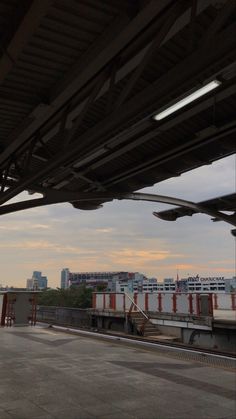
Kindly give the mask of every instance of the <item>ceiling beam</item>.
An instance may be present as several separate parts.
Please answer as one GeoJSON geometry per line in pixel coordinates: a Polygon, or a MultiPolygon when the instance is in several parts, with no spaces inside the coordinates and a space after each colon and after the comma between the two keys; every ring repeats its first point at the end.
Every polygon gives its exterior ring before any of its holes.
{"type": "MultiPolygon", "coordinates": [[[[0,48],[7,54],[7,49],[10,42],[14,36],[19,26],[33,1],[34,0],[22,0],[19,2],[17,2],[10,14],[9,19],[8,18],[4,24],[4,19],[1,28],[0,48]]],[[[11,56],[7,57],[11,60],[11,56]]],[[[8,6],[12,7],[11,5],[8,6]]]]}
{"type": "Polygon", "coordinates": [[[22,19],[20,24],[8,44],[5,48],[5,52],[0,60],[0,85],[5,78],[16,62],[23,49],[39,25],[42,18],[48,11],[50,6],[53,4],[53,0],[34,0],[28,9],[26,7],[26,12],[22,19]]]}
{"type": "MultiPolygon", "coordinates": [[[[112,60],[123,51],[124,48],[138,36],[140,32],[144,31],[168,6],[173,3],[173,0],[163,0],[159,2],[152,0],[130,23],[126,25],[124,29],[109,43],[109,37],[106,41],[106,46],[102,45],[96,51],[92,50],[93,54],[89,51],[88,57],[83,57],[82,64],[80,59],[80,65],[77,69],[75,77],[65,89],[60,86],[59,92],[42,115],[38,118],[18,136],[16,140],[12,142],[8,148],[0,155],[0,165],[7,160],[9,156],[17,150],[50,118],[64,105],[84,86],[91,80],[112,60]]],[[[53,0],[35,0],[35,5],[51,4],[53,0]]],[[[35,25],[35,13],[33,13],[32,20],[32,25],[35,25]]],[[[41,18],[40,13],[37,14],[38,22],[41,18]]],[[[28,40],[30,33],[26,35],[28,40]]],[[[7,66],[11,65],[7,60],[7,66]]]]}
{"type": "Polygon", "coordinates": [[[114,109],[119,108],[129,95],[135,85],[142,74],[147,65],[150,61],[154,54],[161,45],[174,23],[177,19],[178,15],[182,13],[184,9],[183,7],[184,3],[178,2],[169,9],[165,20],[162,24],[153,40],[149,46],[140,64],[138,65],[128,81],[125,85],[114,105],[114,109]]]}
{"type": "MultiPolygon", "coordinates": [[[[101,146],[93,149],[93,151],[81,159],[76,165],[77,174],[84,175],[91,173],[100,167],[110,162],[141,145],[153,138],[158,138],[159,135],[168,130],[203,111],[213,106],[215,102],[219,103],[232,95],[236,94],[236,85],[231,85],[220,91],[213,97],[208,98],[197,104],[169,121],[165,121],[160,124],[154,124],[153,129],[144,134],[143,135],[141,130],[137,138],[137,132],[129,131],[125,132],[117,138],[110,140],[101,146]],[[97,161],[93,163],[94,160],[98,160],[97,161]]],[[[204,130],[204,138],[201,134],[201,141],[209,135],[215,134],[220,127],[216,128],[211,125],[209,130],[204,130]]],[[[163,157],[165,158],[169,155],[173,155],[172,151],[186,150],[186,143],[176,149],[158,156],[159,157],[158,161],[163,157]]],[[[199,135],[193,139],[188,141],[188,145],[189,147],[194,144],[200,143],[200,137],[199,135]]],[[[64,172],[65,174],[71,169],[64,167],[64,172]]],[[[150,162],[152,163],[156,159],[151,158],[150,162]]],[[[106,183],[109,184],[110,180],[109,178],[106,183]]],[[[144,123],[143,132],[146,127],[144,123]]],[[[126,172],[132,172],[132,169],[126,172]]]]}
{"type": "MultiPolygon", "coordinates": [[[[227,126],[219,127],[221,128],[214,127],[211,131],[210,135],[205,134],[204,136],[198,136],[190,140],[186,143],[179,146],[171,149],[171,150],[161,154],[159,154],[157,158],[152,158],[136,166],[136,167],[122,172],[109,178],[102,186],[109,187],[119,183],[152,169],[156,169],[157,167],[162,165],[175,159],[179,159],[185,155],[193,152],[201,147],[204,147],[216,141],[225,140],[226,135],[233,135],[236,131],[236,121],[235,121],[227,126]]],[[[236,149],[236,144],[235,148],[231,147],[231,152],[226,153],[226,155],[233,154],[236,149]]],[[[192,160],[194,163],[194,156],[192,156],[192,160]]],[[[204,164],[203,160],[201,165],[204,164]]],[[[219,156],[220,159],[223,156],[219,156]]],[[[223,144],[224,147],[224,141],[223,144]]]]}
{"type": "Polygon", "coordinates": [[[207,43],[208,43],[211,38],[215,35],[215,33],[221,29],[227,21],[228,18],[233,14],[236,7],[236,0],[227,0],[225,4],[222,9],[219,10],[217,15],[215,19],[208,29],[207,32],[203,38],[204,39],[200,42],[207,43]]]}
{"type": "Polygon", "coordinates": [[[190,52],[194,49],[196,39],[195,38],[195,30],[196,18],[198,6],[198,0],[191,0],[192,5],[191,8],[191,15],[189,29],[189,43],[188,48],[190,52]]]}
{"type": "MultiPolygon", "coordinates": [[[[53,94],[51,106],[46,108],[34,120],[31,124],[27,124],[26,128],[21,130],[21,134],[17,130],[15,137],[11,135],[11,143],[0,156],[0,166],[8,158],[10,154],[15,152],[50,118],[63,106],[62,98],[66,99],[83,86],[83,80],[86,84],[88,74],[87,69],[92,66],[97,73],[102,68],[92,64],[94,59],[94,52],[96,57],[100,54],[113,50],[113,45],[116,46],[119,38],[123,42],[128,33],[137,39],[138,30],[143,31],[143,27],[147,22],[147,18],[152,19],[156,19],[159,13],[163,16],[164,9],[173,2],[170,1],[160,2],[151,1],[149,5],[149,8],[145,7],[145,12],[142,13],[138,20],[135,18],[132,23],[132,27],[124,22],[119,21],[119,26],[123,27],[122,31],[116,36],[111,37],[106,31],[105,36],[106,39],[103,39],[102,46],[100,41],[97,43],[101,46],[94,50],[96,45],[85,54],[83,61],[79,60],[79,65],[75,70],[72,78],[73,70],[70,75],[70,81],[65,82],[65,80],[57,87],[53,94]],[[105,47],[112,38],[111,46],[105,47]],[[138,28],[137,23],[141,26],[138,28]],[[70,92],[67,91],[71,87],[70,92]]],[[[124,77],[137,66],[145,53],[145,48],[120,69],[117,69],[117,82],[124,77]]],[[[189,23],[190,15],[189,10],[186,10],[178,19],[165,38],[162,44],[166,42],[189,23]]],[[[199,14],[211,4],[214,4],[214,0],[198,0],[197,14],[199,14]]],[[[121,43],[123,52],[125,45],[121,43]]],[[[111,60],[115,57],[111,55],[111,60]]],[[[131,38],[126,39],[131,41],[131,38]]]]}
{"type": "MultiPolygon", "coordinates": [[[[80,141],[72,144],[68,149],[58,153],[41,169],[22,180],[16,188],[11,188],[4,193],[0,199],[0,203],[4,203],[8,200],[24,190],[32,183],[36,182],[49,174],[54,170],[60,166],[70,162],[76,161],[78,155],[85,155],[84,144],[86,144],[86,150],[93,150],[96,140],[108,137],[110,132],[121,128],[128,120],[131,127],[132,125],[132,118],[142,117],[155,106],[157,106],[157,101],[163,101],[170,92],[174,95],[175,89],[179,89],[180,84],[184,89],[184,85],[192,83],[192,87],[194,87],[194,80],[201,77],[201,73],[204,73],[206,68],[212,69],[224,59],[235,56],[236,48],[235,26],[236,25],[232,24],[211,41],[213,45],[204,46],[193,53],[174,67],[167,73],[150,86],[127,102],[119,109],[119,112],[114,112],[80,137],[80,141]]],[[[6,154],[3,151],[2,155],[6,154]]]]}
{"type": "MultiPolygon", "coordinates": [[[[113,80],[111,81],[107,80],[101,90],[96,99],[98,99],[107,92],[110,93],[109,91],[111,86],[113,91],[115,90],[115,84],[119,82],[139,66],[143,59],[148,49],[151,45],[151,41],[133,57],[127,61],[125,61],[123,56],[127,51],[122,52],[122,57],[117,55],[109,65],[114,68],[113,80]],[[122,60],[125,62],[120,65],[119,64],[122,60]],[[115,60],[116,65],[113,64],[115,60]]],[[[181,30],[189,24],[190,14],[189,8],[179,16],[161,43],[161,47],[181,30]]],[[[71,126],[71,121],[75,119],[81,111],[87,99],[83,102],[85,95],[86,97],[85,87],[80,92],[76,94],[76,104],[74,109],[68,114],[68,122],[71,126]],[[80,95],[82,98],[82,103],[80,100],[80,95]]],[[[83,71],[83,67],[81,68],[89,59],[91,52],[89,49],[88,53],[85,53],[83,62],[79,61],[79,66],[76,70],[74,77],[73,74],[73,69],[68,76],[71,80],[76,77],[80,71],[83,71]]],[[[197,16],[201,13],[215,1],[213,0],[198,0],[198,6],[196,12],[197,16]]],[[[57,97],[56,91],[60,93],[67,87],[67,84],[63,82],[59,84],[53,94],[54,99],[57,97]]],[[[165,15],[162,15],[161,18],[156,20],[154,26],[156,31],[164,21],[165,15]]],[[[106,114],[110,113],[111,104],[108,100],[106,114]]],[[[110,38],[109,34],[104,34],[105,42],[105,46],[110,38]]],[[[90,95],[91,86],[92,82],[87,85],[88,93],[90,95]]],[[[121,27],[124,26],[123,19],[119,24],[121,27]]],[[[113,92],[109,97],[113,101],[113,92]]],[[[47,135],[47,140],[53,136],[47,134],[47,135]]],[[[96,83],[96,78],[92,81],[96,83]]],[[[56,126],[60,125],[55,122],[56,126]]]]}
{"type": "MultiPolygon", "coordinates": [[[[204,46],[179,63],[150,86],[123,105],[119,112],[114,113],[99,123],[80,137],[79,144],[75,145],[72,152],[69,149],[64,157],[69,159],[73,154],[75,157],[75,152],[80,152],[79,163],[83,157],[90,154],[94,150],[96,137],[108,137],[111,130],[114,132],[114,130],[123,126],[125,122],[130,121],[129,130],[132,130],[132,118],[140,116],[147,115],[148,111],[148,107],[152,106],[152,109],[156,105],[158,110],[158,101],[164,105],[165,96],[171,91],[173,96],[175,91],[181,84],[184,88],[184,84],[190,84],[196,77],[200,78],[202,72],[204,72],[207,66],[214,68],[216,64],[229,54],[232,56],[236,51],[236,39],[233,35],[235,31],[235,25],[232,25],[214,39],[213,45],[217,44],[219,48],[211,48],[206,50],[204,46]],[[85,143],[87,152],[83,149],[85,143]]],[[[150,110],[150,118],[151,116],[151,108],[150,110]]]]}
{"type": "MultiPolygon", "coordinates": [[[[216,94],[214,97],[208,98],[197,104],[169,121],[164,121],[151,131],[146,134],[141,135],[133,140],[132,139],[131,133],[127,132],[117,140],[110,140],[101,147],[93,150],[93,152],[84,157],[84,159],[88,168],[80,171],[84,174],[100,167],[101,166],[143,144],[151,139],[181,123],[214,105],[215,102],[219,103],[221,101],[236,93],[236,85],[232,85],[216,94]],[[92,163],[93,159],[98,157],[99,150],[101,158],[96,163],[92,163]],[[103,153],[105,156],[101,157],[103,153]],[[123,146],[122,143],[126,143],[123,146]],[[108,155],[108,150],[110,151],[108,155]]],[[[83,167],[83,159],[81,159],[80,164],[76,164],[76,168],[83,167]]]]}

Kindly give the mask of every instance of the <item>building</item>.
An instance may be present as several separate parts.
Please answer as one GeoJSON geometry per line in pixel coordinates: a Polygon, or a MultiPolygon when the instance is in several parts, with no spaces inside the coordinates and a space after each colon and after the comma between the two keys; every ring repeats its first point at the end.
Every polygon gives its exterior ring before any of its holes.
{"type": "Polygon", "coordinates": [[[231,292],[236,290],[236,278],[226,279],[223,277],[201,277],[198,276],[185,278],[176,281],[176,292],[185,292],[202,293],[206,292],[207,293],[211,292],[214,293],[218,293],[231,292]]]}
{"type": "Polygon", "coordinates": [[[174,279],[172,278],[165,278],[161,284],[160,281],[157,285],[157,291],[160,292],[175,292],[176,290],[176,283],[174,279]]]}
{"type": "Polygon", "coordinates": [[[48,280],[46,276],[42,276],[42,272],[38,271],[33,271],[32,278],[26,280],[26,288],[29,290],[41,290],[46,289],[48,284],[48,280]]]}
{"type": "Polygon", "coordinates": [[[115,272],[112,276],[108,281],[107,291],[112,292],[126,292],[128,288],[128,280],[131,279],[132,275],[132,273],[121,271],[123,272],[115,272]]]}
{"type": "Polygon", "coordinates": [[[229,293],[230,292],[236,292],[236,276],[232,277],[234,278],[228,278],[230,279],[226,278],[225,281],[225,292],[229,293]]]}
{"type": "Polygon", "coordinates": [[[40,280],[42,275],[42,272],[38,271],[33,271],[32,278],[37,279],[35,280],[40,280]]]}
{"type": "Polygon", "coordinates": [[[68,268],[66,268],[61,271],[61,288],[67,288],[72,285],[77,286],[84,284],[88,287],[95,288],[100,285],[105,286],[107,291],[110,292],[122,293],[137,292],[151,293],[155,292],[170,293],[178,292],[182,293],[187,292],[199,293],[210,292],[215,293],[236,292],[236,277],[226,279],[223,277],[199,277],[199,275],[189,277],[175,280],[172,278],[164,278],[163,282],[158,282],[157,278],[147,278],[144,274],[137,272],[129,272],[125,271],[115,272],[110,271],[98,272],[70,272],[68,268]]]}
{"type": "Polygon", "coordinates": [[[26,285],[26,289],[33,290],[34,288],[33,284],[33,280],[34,279],[30,278],[28,280],[27,278],[26,285]]]}
{"type": "Polygon", "coordinates": [[[138,272],[133,273],[125,272],[122,276],[118,275],[114,276],[112,280],[108,285],[108,291],[115,292],[142,292],[146,293],[161,292],[175,292],[176,288],[175,282],[173,278],[167,278],[162,281],[164,282],[158,282],[157,278],[148,278],[144,275],[138,272]]]}
{"type": "Polygon", "coordinates": [[[120,277],[118,276],[123,274],[122,273],[109,271],[106,271],[102,272],[69,272],[69,287],[70,285],[74,286],[85,285],[88,287],[94,288],[98,286],[99,285],[108,286],[108,284],[116,277],[120,277]]]}
{"type": "Polygon", "coordinates": [[[108,291],[113,292],[130,292],[137,291],[142,292],[142,289],[143,281],[146,277],[144,275],[137,272],[136,273],[132,272],[117,272],[119,273],[115,273],[108,283],[108,291]]]}
{"type": "Polygon", "coordinates": [[[37,280],[38,282],[38,289],[43,289],[47,288],[47,277],[45,276],[40,276],[42,277],[37,280]]]}
{"type": "Polygon", "coordinates": [[[67,279],[65,279],[66,275],[68,279],[68,286],[74,286],[85,285],[94,288],[100,285],[106,286],[108,291],[113,292],[120,292],[137,290],[142,291],[143,281],[146,277],[143,274],[123,271],[118,272],[114,271],[94,272],[71,272],[65,268],[61,273],[61,283],[63,288],[65,283],[67,283],[67,279]]]}
{"type": "Polygon", "coordinates": [[[61,288],[63,289],[67,289],[69,286],[69,278],[70,272],[68,268],[64,268],[63,270],[62,268],[61,275],[61,288]]]}
{"type": "Polygon", "coordinates": [[[156,278],[148,278],[141,273],[137,272],[123,272],[118,275],[115,275],[109,283],[108,286],[108,290],[112,292],[152,292],[158,292],[161,285],[161,290],[163,290],[163,284],[158,282],[156,278]]]}
{"type": "Polygon", "coordinates": [[[175,281],[173,278],[165,278],[162,282],[158,282],[156,278],[146,278],[143,274],[124,272],[123,275],[114,275],[111,281],[109,281],[107,290],[111,292],[146,292],[151,293],[155,292],[170,293],[178,292],[183,293],[208,293],[210,292],[215,293],[236,292],[236,277],[226,279],[223,277],[199,277],[199,276],[184,278],[175,281]]]}

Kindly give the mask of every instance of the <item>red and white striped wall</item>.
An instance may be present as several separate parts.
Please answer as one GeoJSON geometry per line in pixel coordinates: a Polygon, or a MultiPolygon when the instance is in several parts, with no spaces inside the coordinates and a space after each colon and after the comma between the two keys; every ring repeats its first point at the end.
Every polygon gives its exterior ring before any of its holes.
{"type": "Polygon", "coordinates": [[[216,294],[217,293],[213,294],[213,309],[218,310],[236,310],[236,293],[226,293],[224,294],[222,293],[216,294]]]}
{"type": "MultiPolygon", "coordinates": [[[[175,314],[176,313],[200,316],[201,315],[207,315],[212,316],[213,312],[212,294],[207,294],[207,313],[205,305],[204,313],[201,312],[201,294],[185,293],[132,293],[129,294],[131,298],[140,309],[144,311],[150,311],[154,312],[175,314]]],[[[104,310],[129,311],[131,304],[131,302],[127,295],[123,293],[93,293],[93,309],[104,310]]]]}

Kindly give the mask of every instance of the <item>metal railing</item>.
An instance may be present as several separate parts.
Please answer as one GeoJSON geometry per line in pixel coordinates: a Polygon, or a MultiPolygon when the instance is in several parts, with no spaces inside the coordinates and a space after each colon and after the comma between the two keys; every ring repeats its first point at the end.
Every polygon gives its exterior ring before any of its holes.
{"type": "Polygon", "coordinates": [[[134,301],[127,293],[124,293],[128,298],[131,302],[132,303],[130,308],[129,311],[129,315],[131,312],[134,305],[142,315],[148,320],[150,319],[148,317],[144,312],[134,301]]]}
{"type": "Polygon", "coordinates": [[[68,325],[76,327],[91,327],[91,318],[90,314],[87,309],[73,308],[64,307],[46,306],[37,306],[37,321],[42,322],[52,323],[62,325],[68,325]]]}

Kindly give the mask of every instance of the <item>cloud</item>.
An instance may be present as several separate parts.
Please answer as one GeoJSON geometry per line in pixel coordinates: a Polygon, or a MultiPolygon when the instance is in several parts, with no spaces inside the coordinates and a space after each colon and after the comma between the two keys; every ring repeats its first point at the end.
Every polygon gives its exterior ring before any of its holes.
{"type": "Polygon", "coordinates": [[[96,233],[103,234],[101,233],[109,234],[113,233],[115,230],[114,228],[98,228],[94,230],[96,233]]]}
{"type": "Polygon", "coordinates": [[[219,272],[227,274],[231,274],[232,276],[232,273],[233,269],[231,268],[226,268],[222,266],[218,268],[212,268],[211,271],[219,273],[217,272],[219,272]]]}
{"type": "Polygon", "coordinates": [[[177,269],[182,270],[186,270],[184,271],[189,270],[191,270],[196,268],[197,267],[198,267],[198,265],[196,266],[197,265],[191,264],[178,264],[177,267],[177,269]]]}
{"type": "MultiPolygon", "coordinates": [[[[0,217],[0,253],[1,275],[8,284],[25,285],[25,280],[32,275],[32,270],[41,270],[49,277],[49,286],[59,286],[60,270],[66,266],[72,271],[109,270],[122,270],[139,271],[149,276],[162,277],[175,277],[178,265],[181,277],[198,273],[204,276],[235,276],[234,262],[235,258],[234,238],[229,234],[232,227],[223,222],[212,223],[209,216],[197,215],[180,219],[175,222],[165,222],[153,217],[152,213],[172,206],[151,202],[115,201],[104,204],[103,208],[93,212],[74,210],[70,204],[61,204],[14,213],[0,217]]],[[[151,188],[145,188],[146,192],[168,195],[196,201],[230,193],[235,191],[235,161],[233,156],[210,165],[160,183],[151,188]]],[[[20,194],[16,200],[32,198],[25,194],[20,194]]]]}
{"type": "Polygon", "coordinates": [[[60,245],[56,243],[40,240],[38,241],[16,241],[5,243],[0,243],[0,248],[5,249],[19,249],[23,251],[28,251],[33,250],[40,251],[47,251],[49,250],[57,253],[74,254],[84,254],[93,253],[95,252],[91,250],[89,251],[85,251],[84,249],[67,245],[60,245]]]}
{"type": "Polygon", "coordinates": [[[165,250],[156,251],[143,249],[141,250],[136,250],[129,248],[125,248],[127,249],[118,250],[111,252],[110,253],[110,257],[117,260],[126,262],[128,261],[132,261],[135,259],[140,261],[145,262],[156,260],[162,260],[175,255],[171,255],[169,251],[165,250]]]}
{"type": "Polygon", "coordinates": [[[32,230],[36,230],[39,229],[39,230],[43,229],[43,230],[52,228],[51,227],[51,225],[47,224],[33,224],[29,222],[27,223],[10,223],[6,225],[1,225],[0,223],[0,231],[25,231],[28,229],[32,230]]]}
{"type": "Polygon", "coordinates": [[[164,261],[170,261],[174,258],[178,259],[185,256],[182,254],[174,254],[167,250],[157,250],[155,251],[151,249],[138,249],[126,248],[113,251],[107,252],[106,256],[106,260],[109,261],[110,265],[116,267],[116,269],[136,271],[140,271],[147,274],[152,271],[152,275],[157,273],[155,272],[160,263],[164,261]]]}
{"type": "Polygon", "coordinates": [[[47,224],[32,224],[32,229],[50,229],[51,227],[51,225],[47,224]]]}
{"type": "Polygon", "coordinates": [[[235,259],[224,259],[220,260],[209,260],[209,264],[212,265],[220,265],[224,264],[229,265],[234,265],[235,263],[235,259]]]}

